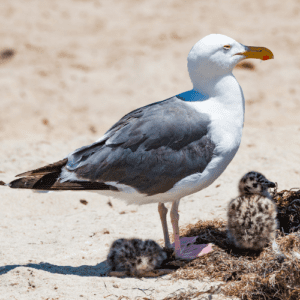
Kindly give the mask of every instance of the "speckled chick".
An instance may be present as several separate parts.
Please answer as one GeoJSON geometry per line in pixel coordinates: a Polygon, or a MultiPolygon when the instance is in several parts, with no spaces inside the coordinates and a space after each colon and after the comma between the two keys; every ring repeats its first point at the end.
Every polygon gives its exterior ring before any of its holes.
{"type": "Polygon", "coordinates": [[[275,234],[277,227],[277,222],[276,218],[277,212],[276,206],[271,197],[268,191],[268,188],[275,187],[275,183],[267,180],[265,176],[260,173],[252,171],[243,176],[239,183],[239,188],[240,196],[231,201],[228,206],[228,236],[231,242],[238,248],[253,250],[260,250],[275,238],[275,234]]]}
{"type": "Polygon", "coordinates": [[[164,260],[167,258],[167,254],[156,242],[152,240],[128,239],[118,239],[112,243],[107,259],[108,263],[113,271],[129,271],[130,275],[140,277],[146,272],[152,271],[156,268],[159,268],[164,260]]]}

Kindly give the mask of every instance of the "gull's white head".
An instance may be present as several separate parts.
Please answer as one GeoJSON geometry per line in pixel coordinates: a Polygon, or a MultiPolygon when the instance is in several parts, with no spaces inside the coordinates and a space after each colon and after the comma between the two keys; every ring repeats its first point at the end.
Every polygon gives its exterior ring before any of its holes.
{"type": "Polygon", "coordinates": [[[275,58],[269,49],[262,47],[258,47],[244,46],[233,39],[224,35],[218,34],[210,34],[196,43],[191,50],[188,56],[188,69],[192,82],[194,83],[202,79],[222,76],[231,73],[236,64],[242,60],[248,58],[258,58],[264,60],[275,58]]]}

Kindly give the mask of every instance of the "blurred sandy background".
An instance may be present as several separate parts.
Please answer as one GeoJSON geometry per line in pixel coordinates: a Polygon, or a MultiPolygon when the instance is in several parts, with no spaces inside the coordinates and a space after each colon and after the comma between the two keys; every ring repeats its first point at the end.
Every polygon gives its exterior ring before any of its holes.
{"type": "MultiPolygon", "coordinates": [[[[300,1],[259,0],[247,1],[184,1],[132,0],[128,1],[30,0],[0,0],[0,180],[8,182],[18,173],[59,160],[74,149],[96,140],[123,115],[140,106],[167,98],[192,88],[186,66],[186,58],[190,49],[199,39],[211,33],[225,34],[246,45],[267,47],[273,51],[275,60],[263,62],[251,59],[254,69],[236,69],[234,73],[243,89],[246,100],[246,120],[241,148],[233,161],[221,177],[209,188],[182,201],[180,208],[182,226],[203,219],[225,217],[226,203],[237,194],[237,180],[249,170],[261,171],[271,180],[279,182],[279,189],[300,186],[299,177],[300,169],[299,152],[300,118],[300,1]]],[[[162,232],[156,204],[141,207],[127,206],[122,202],[89,193],[61,193],[39,194],[0,187],[0,299],[118,299],[122,296],[155,299],[162,299],[169,295],[192,290],[209,290],[210,283],[191,281],[174,282],[166,277],[158,279],[121,279],[100,277],[105,271],[105,260],[110,242],[120,237],[152,238],[162,243],[162,232]],[[80,199],[88,200],[88,205],[80,204],[80,199]]],[[[221,296],[207,294],[203,299],[217,299],[221,296]]]]}

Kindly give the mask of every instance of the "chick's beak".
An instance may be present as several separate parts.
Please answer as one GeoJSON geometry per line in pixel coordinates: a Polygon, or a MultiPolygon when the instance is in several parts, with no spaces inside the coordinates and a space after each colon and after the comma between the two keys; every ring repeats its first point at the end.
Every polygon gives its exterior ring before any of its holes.
{"type": "Polygon", "coordinates": [[[242,55],[246,57],[244,58],[254,58],[263,60],[274,59],[274,55],[273,55],[272,51],[267,48],[263,47],[245,46],[245,50],[246,51],[237,53],[234,55],[242,55]]]}
{"type": "Polygon", "coordinates": [[[276,187],[276,184],[273,182],[268,182],[268,186],[267,184],[268,188],[272,188],[276,187]]]}

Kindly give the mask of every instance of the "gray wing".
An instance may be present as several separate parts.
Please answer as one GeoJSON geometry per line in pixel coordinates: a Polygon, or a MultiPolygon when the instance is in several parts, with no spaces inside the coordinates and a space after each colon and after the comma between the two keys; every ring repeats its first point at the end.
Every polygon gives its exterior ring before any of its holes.
{"type": "Polygon", "coordinates": [[[215,146],[208,136],[208,127],[210,120],[206,114],[201,114],[175,96],[166,100],[137,109],[126,115],[106,132],[104,139],[91,145],[79,149],[69,155],[66,167],[70,171],[75,173],[78,179],[104,183],[112,181],[130,186],[145,194],[150,195],[165,192],[172,188],[174,184],[185,177],[204,170],[212,157],[215,146]]]}

